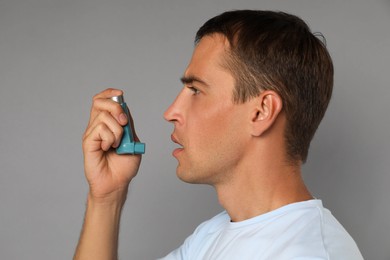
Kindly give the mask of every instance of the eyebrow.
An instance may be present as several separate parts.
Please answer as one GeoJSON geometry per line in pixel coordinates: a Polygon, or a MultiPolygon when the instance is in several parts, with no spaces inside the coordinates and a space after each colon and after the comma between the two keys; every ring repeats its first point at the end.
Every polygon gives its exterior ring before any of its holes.
{"type": "Polygon", "coordinates": [[[182,84],[190,84],[194,82],[197,82],[206,86],[209,86],[206,82],[195,76],[191,75],[189,76],[185,76],[181,77],[180,82],[181,80],[182,84]]]}

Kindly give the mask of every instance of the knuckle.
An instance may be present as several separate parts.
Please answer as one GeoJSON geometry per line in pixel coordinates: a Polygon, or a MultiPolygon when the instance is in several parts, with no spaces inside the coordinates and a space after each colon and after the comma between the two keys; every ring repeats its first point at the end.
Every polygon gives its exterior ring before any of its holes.
{"type": "Polygon", "coordinates": [[[108,94],[113,95],[118,95],[118,93],[121,94],[123,94],[122,90],[113,88],[107,88],[106,91],[108,94]]]}
{"type": "Polygon", "coordinates": [[[85,132],[82,136],[82,142],[84,142],[87,136],[85,132]]]}
{"type": "Polygon", "coordinates": [[[96,125],[96,129],[98,132],[102,132],[106,131],[107,128],[105,124],[101,122],[96,125]]]}
{"type": "Polygon", "coordinates": [[[90,126],[88,126],[84,132],[82,136],[82,142],[85,142],[87,138],[88,138],[90,134],[90,129],[91,131],[90,126]]]}
{"type": "Polygon", "coordinates": [[[94,95],[92,99],[93,100],[104,98],[108,98],[114,95],[119,95],[123,94],[123,91],[119,89],[111,88],[106,88],[106,89],[97,94],[94,95]]]}
{"type": "Polygon", "coordinates": [[[92,101],[92,105],[94,108],[98,107],[98,106],[100,102],[100,98],[96,97],[94,97],[92,101]]]}
{"type": "Polygon", "coordinates": [[[82,145],[82,149],[85,150],[86,150],[88,146],[87,142],[88,144],[87,139],[88,141],[87,136],[86,136],[84,137],[83,138],[82,145]]]}
{"type": "Polygon", "coordinates": [[[94,101],[100,98],[100,94],[95,94],[92,98],[93,102],[94,101]]]}
{"type": "Polygon", "coordinates": [[[104,110],[100,111],[100,112],[98,116],[100,119],[107,119],[109,117],[109,113],[107,111],[104,110]]]}

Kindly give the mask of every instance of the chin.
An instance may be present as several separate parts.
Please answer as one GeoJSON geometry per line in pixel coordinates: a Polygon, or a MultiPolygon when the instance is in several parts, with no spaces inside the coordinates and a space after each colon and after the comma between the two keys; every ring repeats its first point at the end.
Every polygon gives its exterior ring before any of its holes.
{"type": "Polygon", "coordinates": [[[197,183],[197,178],[196,178],[193,176],[189,174],[187,173],[189,172],[185,172],[177,170],[176,174],[179,179],[184,182],[192,184],[197,184],[198,182],[197,183]]]}
{"type": "Polygon", "coordinates": [[[180,169],[180,164],[177,168],[176,173],[177,177],[182,181],[191,184],[203,184],[212,185],[212,182],[210,176],[207,176],[207,174],[201,173],[196,171],[192,171],[188,170],[180,169]]]}

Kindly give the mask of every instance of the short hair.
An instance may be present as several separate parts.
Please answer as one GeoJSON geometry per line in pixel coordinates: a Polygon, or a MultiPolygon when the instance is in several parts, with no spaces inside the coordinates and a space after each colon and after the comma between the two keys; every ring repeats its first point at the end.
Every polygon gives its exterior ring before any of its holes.
{"type": "Polygon", "coordinates": [[[249,10],[238,10],[223,13],[209,20],[198,30],[195,40],[195,45],[205,36],[217,33],[224,35],[230,44],[226,57],[226,66],[232,74],[235,80],[235,87],[233,95],[234,102],[241,103],[259,95],[263,90],[272,90],[279,94],[282,100],[287,122],[284,136],[288,161],[295,162],[300,161],[304,163],[307,159],[310,143],[324,115],[332,95],[333,83],[333,66],[331,58],[323,42],[316,35],[312,33],[307,25],[303,20],[296,16],[282,12],[249,10]]]}

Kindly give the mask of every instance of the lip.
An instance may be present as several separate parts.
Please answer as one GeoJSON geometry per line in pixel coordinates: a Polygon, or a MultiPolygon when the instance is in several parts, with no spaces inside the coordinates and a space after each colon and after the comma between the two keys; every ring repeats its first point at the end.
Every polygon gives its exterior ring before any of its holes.
{"type": "MultiPolygon", "coordinates": [[[[172,154],[175,158],[176,157],[185,149],[182,147],[178,148],[177,148],[173,150],[172,154]]],[[[171,134],[171,138],[172,142],[173,142],[181,146],[182,146],[182,145],[173,134],[171,134]]]]}
{"type": "Polygon", "coordinates": [[[182,148],[177,148],[173,150],[172,155],[172,157],[173,155],[176,159],[180,153],[183,152],[184,149],[182,148]]]}
{"type": "Polygon", "coordinates": [[[172,142],[176,143],[180,145],[180,144],[177,139],[174,135],[175,134],[171,134],[171,138],[172,142]]]}

